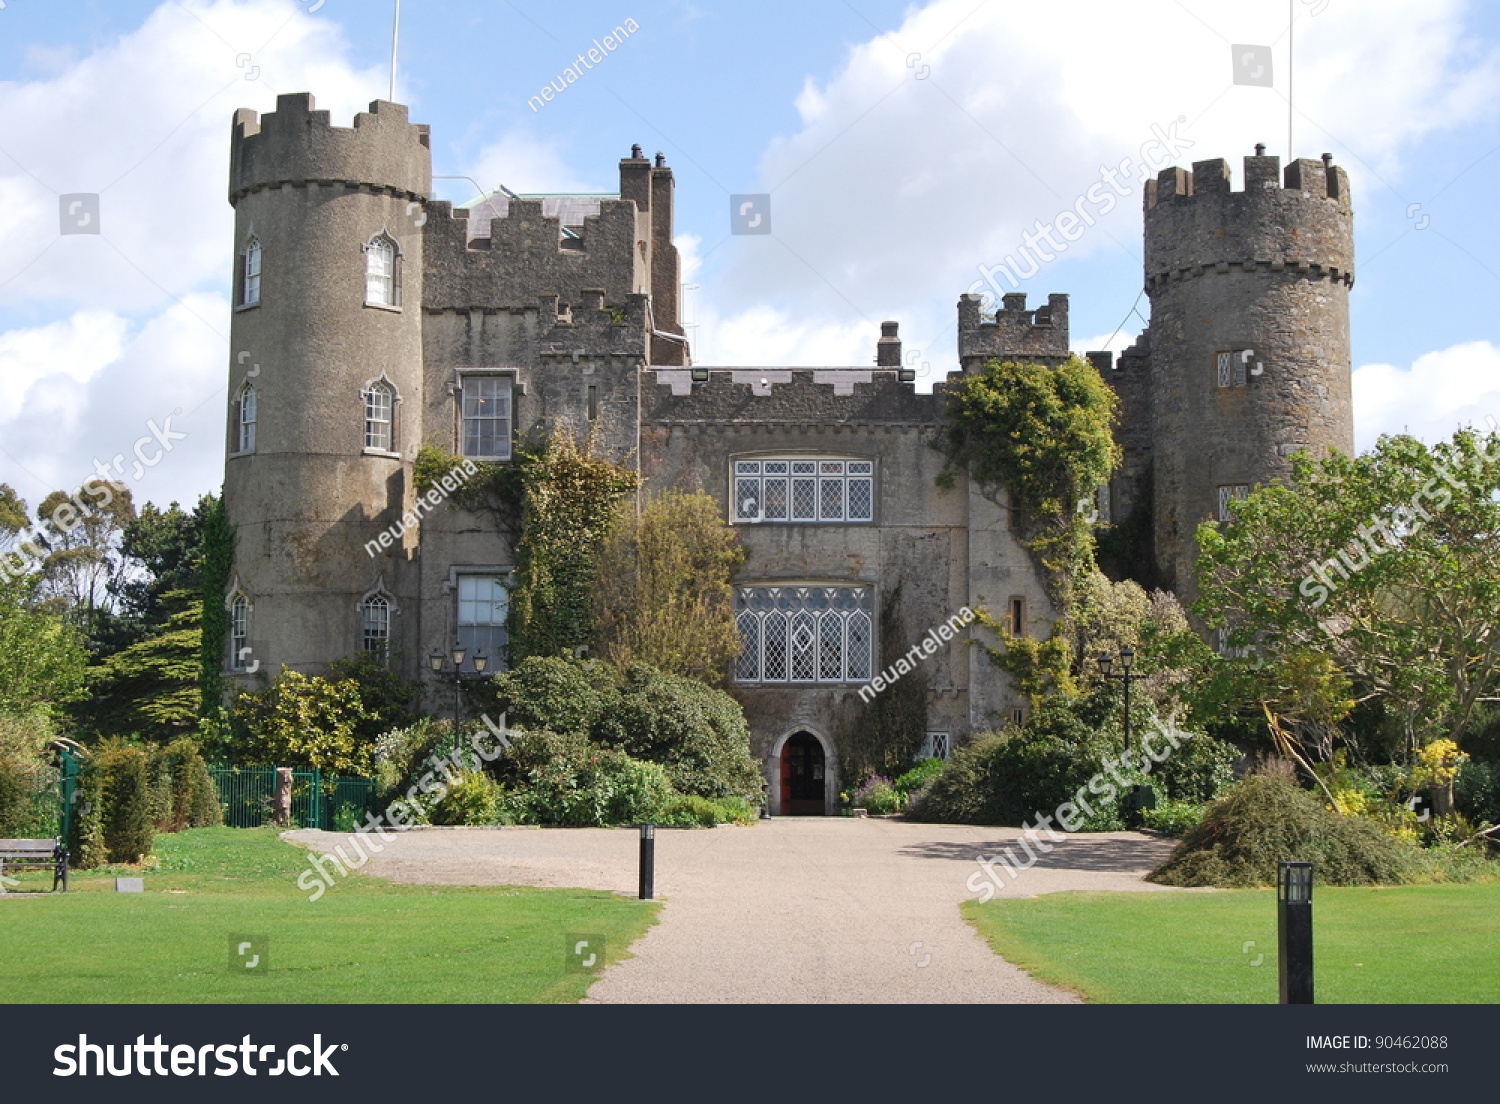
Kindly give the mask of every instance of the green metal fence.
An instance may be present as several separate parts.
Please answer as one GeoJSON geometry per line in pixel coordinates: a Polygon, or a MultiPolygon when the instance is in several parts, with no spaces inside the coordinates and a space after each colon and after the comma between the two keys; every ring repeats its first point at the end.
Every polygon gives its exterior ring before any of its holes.
{"type": "MultiPolygon", "coordinates": [[[[318,770],[293,772],[291,815],[294,827],[347,830],[365,821],[368,814],[376,810],[376,786],[372,779],[342,776],[326,778],[318,770]]],[[[225,812],[224,823],[230,827],[253,828],[271,824],[277,781],[277,770],[273,767],[241,767],[217,766],[209,770],[225,812]]]]}
{"type": "Polygon", "coordinates": [[[61,821],[62,799],[62,779],[60,770],[49,766],[27,774],[16,806],[6,809],[4,817],[5,825],[0,834],[12,838],[53,838],[63,834],[61,821]]]}

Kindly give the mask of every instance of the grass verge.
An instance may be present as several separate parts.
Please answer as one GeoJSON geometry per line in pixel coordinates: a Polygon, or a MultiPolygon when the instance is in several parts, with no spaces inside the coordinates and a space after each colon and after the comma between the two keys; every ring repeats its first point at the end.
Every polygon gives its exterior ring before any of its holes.
{"type": "Polygon", "coordinates": [[[353,874],[311,904],[295,879],[307,867],[306,850],[280,840],[274,829],[201,829],[157,837],[155,869],[110,868],[73,874],[68,895],[24,892],[50,887],[50,876],[27,873],[0,903],[0,950],[6,1003],[569,1003],[582,999],[595,976],[567,968],[566,937],[575,933],[603,937],[605,952],[600,966],[619,960],[655,921],[658,905],[599,891],[503,887],[407,886],[353,874]],[[265,936],[267,968],[262,972],[231,966],[231,936],[265,936]],[[143,876],[144,894],[115,893],[114,876],[143,876]]]}
{"type": "MultiPolygon", "coordinates": [[[[1024,899],[964,903],[963,913],[995,951],[1040,980],[1078,992],[1088,1001],[1103,1003],[1276,1003],[1278,996],[1276,897],[1269,889],[1210,892],[1066,892],[1024,899]]],[[[1318,1003],[1495,1003],[1500,997],[1500,906],[1500,882],[1367,888],[1317,888],[1314,898],[1315,993],[1318,1003]]]]}

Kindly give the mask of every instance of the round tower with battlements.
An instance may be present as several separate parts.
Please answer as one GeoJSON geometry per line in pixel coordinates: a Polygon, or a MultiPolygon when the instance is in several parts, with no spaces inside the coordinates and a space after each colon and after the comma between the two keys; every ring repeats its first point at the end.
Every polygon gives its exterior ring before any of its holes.
{"type": "Polygon", "coordinates": [[[274,113],[239,110],[233,122],[229,199],[235,211],[235,263],[225,500],[236,535],[227,668],[232,671],[320,670],[332,656],[416,648],[416,575],[408,559],[415,540],[401,522],[415,502],[411,466],[422,440],[423,376],[422,324],[423,230],[432,177],[428,127],[409,124],[405,106],[378,100],[349,127],[334,127],[309,94],[279,96],[274,113]]]}
{"type": "Polygon", "coordinates": [[[1348,297],[1354,279],[1352,217],[1347,175],[1326,156],[1321,160],[1300,159],[1285,167],[1257,146],[1256,155],[1244,158],[1244,190],[1234,190],[1225,160],[1195,162],[1191,171],[1169,168],[1146,186],[1144,227],[1145,289],[1151,300],[1149,391],[1152,429],[1152,498],[1155,556],[1162,580],[1185,598],[1192,597],[1197,525],[1225,516],[1226,502],[1290,473],[1289,456],[1302,449],[1316,455],[1353,451],[1348,297]]]}

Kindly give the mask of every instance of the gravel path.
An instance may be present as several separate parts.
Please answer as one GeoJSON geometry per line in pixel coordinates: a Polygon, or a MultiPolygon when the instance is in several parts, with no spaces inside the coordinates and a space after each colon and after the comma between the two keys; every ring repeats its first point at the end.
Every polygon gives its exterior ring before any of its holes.
{"type": "MultiPolygon", "coordinates": [[[[990,951],[959,914],[958,904],[975,896],[965,883],[978,869],[975,856],[992,856],[1020,835],[1013,829],[918,824],[892,820],[787,817],[744,828],[657,831],[656,895],[667,902],[658,924],[632,948],[633,956],[606,970],[589,992],[590,1003],[1051,1003],[1074,1001],[1071,995],[1038,982],[990,951]]],[[[403,832],[364,871],[397,882],[433,884],[562,886],[636,893],[638,833],[628,829],[461,829],[403,832]]],[[[1164,891],[1141,878],[1170,852],[1173,843],[1129,832],[1070,836],[1000,895],[1030,895],[1076,889],[1164,891]]],[[[345,839],[331,833],[298,830],[288,837],[322,851],[345,839]]]]}

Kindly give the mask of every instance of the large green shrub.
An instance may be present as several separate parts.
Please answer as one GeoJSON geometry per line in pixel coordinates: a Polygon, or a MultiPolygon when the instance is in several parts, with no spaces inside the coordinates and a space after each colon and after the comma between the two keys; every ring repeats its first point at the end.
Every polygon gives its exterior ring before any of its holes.
{"type": "MultiPolygon", "coordinates": [[[[1177,731],[1184,737],[1165,761],[1152,767],[1151,780],[1161,796],[1170,801],[1200,804],[1217,799],[1234,781],[1234,764],[1239,754],[1232,744],[1202,733],[1177,731]]],[[[1160,748],[1162,742],[1158,739],[1155,744],[1160,748]]]]}
{"type": "Polygon", "coordinates": [[[619,696],[594,723],[592,735],[599,742],[636,758],[661,764],[676,791],[706,797],[738,797],[757,804],[762,796],[761,776],[750,754],[748,726],[740,705],[727,694],[685,677],[665,674],[645,665],[633,665],[626,673],[619,696]]]}
{"type": "Polygon", "coordinates": [[[237,728],[236,751],[239,762],[256,765],[314,767],[329,773],[367,775],[371,769],[374,740],[362,740],[360,734],[366,720],[360,685],[352,678],[329,679],[285,668],[264,691],[239,693],[233,701],[237,728]]]}
{"type": "Polygon", "coordinates": [[[594,661],[577,662],[555,657],[529,657],[518,664],[515,669],[493,680],[494,689],[511,726],[538,727],[571,734],[587,734],[599,716],[616,701],[615,674],[607,665],[594,661]]]}
{"type": "Polygon", "coordinates": [[[1057,699],[1041,707],[1021,728],[977,738],[955,752],[944,771],[914,804],[912,815],[920,820],[1019,826],[1040,814],[1051,815],[1067,802],[1078,804],[1077,817],[1071,810],[1067,815],[1073,829],[1096,831],[1124,828],[1121,812],[1122,788],[1105,769],[1111,762],[1128,785],[1145,778],[1118,765],[1124,744],[1112,731],[1093,725],[1086,704],[1057,699]],[[1076,802],[1081,789],[1084,802],[1076,802]]]}
{"type": "Polygon", "coordinates": [[[151,808],[149,758],[145,750],[112,738],[99,745],[91,758],[91,766],[98,776],[99,819],[104,849],[110,863],[135,863],[151,853],[154,835],[151,808]]]}
{"type": "Polygon", "coordinates": [[[1244,779],[1206,811],[1200,823],[1185,836],[1170,858],[1148,878],[1164,885],[1237,887],[1275,885],[1279,861],[1311,861],[1318,882],[1331,885],[1361,885],[1394,883],[1406,880],[1417,868],[1415,849],[1397,842],[1366,818],[1339,815],[1327,809],[1317,797],[1277,777],[1254,776],[1244,779]]]}
{"type": "Polygon", "coordinates": [[[1500,824],[1500,763],[1471,760],[1461,762],[1454,785],[1455,800],[1458,811],[1477,825],[1483,823],[1493,825],[1500,824]]]}

